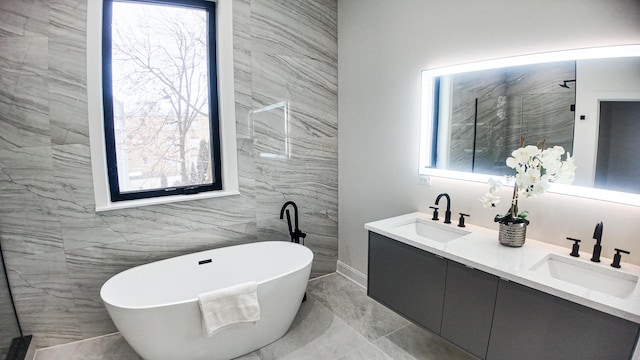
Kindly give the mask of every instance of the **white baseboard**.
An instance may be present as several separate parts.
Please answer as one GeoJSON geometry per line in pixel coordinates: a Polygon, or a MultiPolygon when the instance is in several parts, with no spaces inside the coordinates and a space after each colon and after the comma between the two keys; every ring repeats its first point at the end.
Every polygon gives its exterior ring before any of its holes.
{"type": "Polygon", "coordinates": [[[338,260],[337,263],[337,267],[336,272],[349,279],[360,286],[366,289],[367,285],[367,275],[366,275],[352,267],[338,260]]]}

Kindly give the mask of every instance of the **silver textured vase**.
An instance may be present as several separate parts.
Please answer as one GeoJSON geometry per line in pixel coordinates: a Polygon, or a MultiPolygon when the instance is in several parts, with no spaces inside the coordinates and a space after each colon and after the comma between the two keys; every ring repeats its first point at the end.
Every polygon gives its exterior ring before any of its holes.
{"type": "Polygon", "coordinates": [[[527,225],[526,223],[504,224],[501,223],[499,227],[499,240],[500,244],[511,247],[520,247],[524,245],[526,237],[526,229],[527,225]]]}

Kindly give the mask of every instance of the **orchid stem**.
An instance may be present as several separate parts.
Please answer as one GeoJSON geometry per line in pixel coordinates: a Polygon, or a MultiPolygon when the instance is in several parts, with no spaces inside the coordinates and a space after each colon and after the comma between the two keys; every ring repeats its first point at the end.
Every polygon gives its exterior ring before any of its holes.
{"type": "Polygon", "coordinates": [[[518,186],[516,182],[514,185],[514,187],[512,199],[511,214],[512,218],[515,218],[517,214],[518,200],[518,186]]]}

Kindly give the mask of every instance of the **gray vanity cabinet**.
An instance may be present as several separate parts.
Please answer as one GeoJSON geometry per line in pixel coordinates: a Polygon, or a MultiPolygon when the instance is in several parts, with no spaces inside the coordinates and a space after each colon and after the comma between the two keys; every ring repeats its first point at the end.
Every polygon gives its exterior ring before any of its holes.
{"type": "Polygon", "coordinates": [[[435,333],[440,333],[444,295],[446,268],[446,260],[411,246],[369,231],[369,269],[367,290],[369,296],[400,314],[435,333]]]}
{"type": "Polygon", "coordinates": [[[480,358],[492,360],[511,360],[542,359],[546,360],[589,359],[630,359],[640,331],[640,324],[628,321],[489,274],[434,255],[428,252],[369,231],[369,256],[368,295],[414,322],[438,334],[480,358]]]}
{"type": "Polygon", "coordinates": [[[630,359],[639,330],[638,324],[541,292],[516,283],[500,280],[498,288],[493,324],[487,357],[488,360],[510,359],[543,359],[548,360],[559,359],[630,359]]]}
{"type": "Polygon", "coordinates": [[[499,277],[467,267],[453,261],[448,261],[446,281],[446,285],[441,336],[447,339],[480,358],[485,358],[489,341],[499,277]]]}

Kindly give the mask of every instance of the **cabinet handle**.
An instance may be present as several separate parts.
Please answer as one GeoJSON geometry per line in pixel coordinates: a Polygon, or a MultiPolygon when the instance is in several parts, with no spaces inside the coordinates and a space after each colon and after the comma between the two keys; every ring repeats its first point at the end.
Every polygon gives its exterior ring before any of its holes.
{"type": "Polygon", "coordinates": [[[510,282],[510,280],[502,277],[499,277],[500,279],[506,281],[506,282],[510,282]]]}
{"type": "Polygon", "coordinates": [[[444,259],[444,257],[436,254],[434,254],[434,256],[440,259],[444,259]]]}
{"type": "Polygon", "coordinates": [[[475,268],[468,265],[465,265],[466,268],[470,269],[475,270],[475,268]]]}

